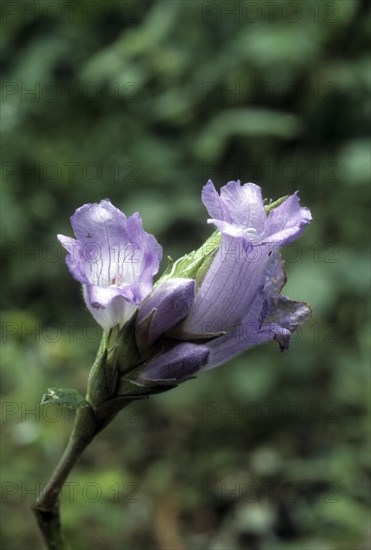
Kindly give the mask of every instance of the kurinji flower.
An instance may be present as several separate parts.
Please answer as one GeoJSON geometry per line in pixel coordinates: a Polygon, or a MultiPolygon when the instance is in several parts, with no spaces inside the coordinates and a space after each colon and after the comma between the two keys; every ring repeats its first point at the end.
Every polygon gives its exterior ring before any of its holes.
{"type": "Polygon", "coordinates": [[[87,307],[100,325],[107,331],[117,324],[121,326],[125,323],[152,289],[153,277],[157,272],[162,255],[162,249],[153,235],[143,231],[142,222],[138,212],[129,217],[113,206],[109,200],[103,200],[98,204],[86,204],[77,209],[70,220],[77,240],[58,234],[59,240],[69,253],[65,259],[73,277],[83,285],[83,294],[87,307]]]}
{"type": "MultiPolygon", "coordinates": [[[[214,258],[201,283],[188,313],[183,321],[165,335],[174,340],[174,357],[178,354],[179,345],[175,340],[186,340],[207,348],[209,353],[201,369],[208,369],[219,365],[236,355],[249,348],[273,339],[277,340],[282,350],[288,347],[291,333],[311,316],[311,309],[307,304],[293,301],[279,294],[286,281],[282,258],[279,248],[298,238],[312,218],[309,209],[300,207],[296,192],[267,214],[261,194],[261,189],[253,183],[230,182],[221,189],[219,196],[210,180],[203,189],[202,199],[211,217],[207,222],[215,224],[221,233],[221,241],[214,258]]],[[[173,377],[180,380],[188,376],[184,363],[178,373],[174,370],[173,377]]],[[[171,351],[167,351],[167,363],[164,363],[164,377],[168,376],[167,364],[171,359],[171,351]]],[[[195,373],[191,360],[188,375],[195,373]]],[[[156,373],[159,378],[161,369],[157,366],[156,373]]],[[[197,350],[193,348],[191,354],[197,354],[197,350]]]]}
{"type": "Polygon", "coordinates": [[[309,319],[311,315],[311,308],[306,303],[294,301],[284,296],[280,296],[280,292],[286,281],[286,277],[280,252],[276,251],[271,257],[261,278],[259,287],[255,296],[251,301],[242,320],[232,327],[225,329],[225,334],[210,341],[207,346],[210,352],[205,370],[222,364],[245,350],[272,340],[276,340],[282,351],[288,348],[291,334],[299,326],[309,319]]]}
{"type": "Polygon", "coordinates": [[[143,230],[141,219],[137,213],[128,218],[107,200],[94,204],[87,204],[76,210],[71,220],[76,239],[58,235],[60,241],[69,253],[66,260],[73,277],[81,283],[87,307],[105,330],[97,355],[89,375],[85,398],[72,388],[49,388],[41,403],[54,403],[76,410],[74,425],[67,447],[55,471],[33,507],[48,548],[62,548],[58,500],[66,478],[81,453],[121,410],[133,401],[174,388],[200,371],[217,367],[248,348],[275,339],[282,350],[287,349],[292,332],[309,318],[311,311],[307,304],[294,301],[280,294],[286,279],[280,248],[297,238],[311,219],[309,209],[301,208],[296,194],[265,207],[259,186],[251,183],[230,182],[222,188],[219,196],[210,180],[203,190],[202,199],[217,229],[199,250],[190,253],[169,266],[153,287],[153,277],[157,272],[163,251],[154,237],[143,230]]]}
{"type": "Polygon", "coordinates": [[[188,334],[205,334],[209,325],[220,325],[224,331],[229,326],[241,322],[262,284],[263,277],[271,255],[277,248],[289,243],[301,234],[305,226],[312,219],[308,208],[301,208],[296,194],[292,195],[267,215],[259,187],[251,182],[241,186],[239,182],[230,182],[222,188],[219,196],[210,180],[203,189],[202,199],[212,218],[207,221],[216,225],[222,233],[222,241],[215,258],[200,288],[190,312],[181,329],[188,334]]]}

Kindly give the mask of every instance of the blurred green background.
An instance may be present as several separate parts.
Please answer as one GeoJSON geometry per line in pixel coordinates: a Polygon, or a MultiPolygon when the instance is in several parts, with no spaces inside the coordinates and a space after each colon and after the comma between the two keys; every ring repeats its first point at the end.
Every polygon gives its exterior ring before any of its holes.
{"type": "Polygon", "coordinates": [[[29,508],[57,462],[70,432],[72,419],[68,411],[38,405],[41,395],[49,386],[84,388],[99,341],[99,330],[84,307],[79,285],[68,273],[56,233],[72,235],[69,218],[79,205],[108,197],[127,214],[140,211],[146,230],[153,233],[173,259],[199,246],[210,232],[199,194],[209,176],[218,187],[235,178],[260,184],[267,198],[276,198],[299,189],[302,203],[311,209],[314,220],[300,241],[284,251],[289,280],[285,293],[313,305],[313,319],[295,336],[290,350],[282,355],[274,343],[252,350],[217,370],[126,410],[90,447],[72,473],[63,496],[62,518],[73,549],[130,549],[366,550],[369,546],[369,357],[366,301],[369,276],[366,229],[370,171],[369,104],[370,64],[367,46],[370,33],[368,2],[355,0],[274,2],[120,1],[103,0],[72,2],[2,2],[2,215],[3,219],[2,382],[3,402],[2,549],[42,548],[41,539],[29,508]]]}

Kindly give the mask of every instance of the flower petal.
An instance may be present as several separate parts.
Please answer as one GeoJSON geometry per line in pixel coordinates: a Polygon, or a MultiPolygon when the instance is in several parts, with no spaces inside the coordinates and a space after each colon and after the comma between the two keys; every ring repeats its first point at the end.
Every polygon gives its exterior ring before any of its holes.
{"type": "Polygon", "coordinates": [[[278,295],[286,281],[286,275],[284,269],[284,264],[280,253],[277,249],[271,256],[270,260],[267,264],[262,280],[265,281],[251,303],[242,322],[236,326],[226,330],[226,326],[219,328],[227,333],[207,343],[210,353],[207,364],[201,370],[207,370],[222,364],[246,350],[274,339],[279,343],[281,350],[288,349],[290,337],[294,330],[305,323],[311,317],[311,308],[306,304],[278,295]]]}
{"type": "Polygon", "coordinates": [[[104,200],[97,204],[86,204],[76,210],[74,214],[71,218],[71,223],[76,236],[84,253],[85,264],[83,267],[85,276],[90,283],[103,287],[111,285],[121,271],[122,255],[122,247],[128,243],[127,235],[125,230],[127,222],[126,216],[118,209],[113,206],[109,200],[104,200]]]}
{"type": "Polygon", "coordinates": [[[60,242],[63,246],[69,253],[66,258],[66,262],[70,272],[73,277],[77,280],[82,283],[88,283],[88,279],[85,273],[86,260],[84,257],[84,250],[79,241],[64,235],[58,234],[57,237],[60,242]]]}
{"type": "Polygon", "coordinates": [[[242,226],[246,228],[252,228],[260,233],[267,216],[265,210],[260,187],[253,183],[246,183],[241,185],[240,181],[232,181],[221,188],[221,199],[227,207],[234,224],[242,226]]]}
{"type": "Polygon", "coordinates": [[[102,319],[101,325],[106,329],[109,319],[111,324],[110,328],[116,324],[124,324],[133,310],[127,303],[139,305],[152,290],[153,276],[157,273],[162,255],[162,248],[157,242],[154,236],[144,231],[138,212],[128,218],[108,200],[103,200],[99,203],[87,204],[77,209],[71,220],[77,240],[58,234],[58,239],[69,252],[66,261],[72,275],[84,285],[84,295],[87,306],[97,320],[102,319]],[[111,307],[112,311],[102,311],[111,307]]]}
{"type": "MultiPolygon", "coordinates": [[[[157,273],[162,257],[162,248],[153,235],[144,231],[140,215],[137,212],[128,218],[126,230],[127,230],[128,242],[133,244],[131,262],[138,265],[133,266],[127,265],[133,272],[132,280],[136,281],[139,272],[141,281],[148,284],[152,287],[153,276],[157,273]]],[[[130,279],[130,273],[126,273],[129,281],[130,279]]]]}
{"type": "Polygon", "coordinates": [[[305,303],[292,300],[285,296],[279,296],[275,298],[271,298],[269,308],[266,324],[274,323],[278,324],[282,327],[287,329],[292,333],[297,327],[302,325],[311,317],[312,313],[311,307],[305,303]]]}
{"type": "Polygon", "coordinates": [[[83,285],[83,293],[86,304],[90,312],[95,319],[102,327],[106,332],[116,325],[122,326],[126,320],[128,320],[136,310],[136,306],[125,299],[125,297],[121,295],[119,289],[101,288],[95,285],[83,285]]]}
{"type": "Polygon", "coordinates": [[[225,206],[212,181],[210,179],[203,188],[201,196],[202,197],[202,201],[208,211],[209,215],[213,218],[221,220],[231,221],[228,210],[225,207],[225,206]]]}
{"type": "Polygon", "coordinates": [[[287,276],[285,268],[285,264],[281,252],[276,246],[269,257],[264,275],[264,289],[267,295],[278,296],[287,281],[287,276]]]}
{"type": "Polygon", "coordinates": [[[97,204],[87,204],[76,210],[75,214],[70,218],[76,236],[84,253],[85,265],[81,266],[88,281],[92,284],[104,287],[114,284],[118,285],[134,283],[138,278],[148,281],[158,270],[162,254],[162,250],[153,236],[143,230],[141,219],[138,213],[128,218],[108,200],[104,200],[97,204]]]}
{"type": "Polygon", "coordinates": [[[219,230],[223,234],[238,238],[243,237],[244,239],[246,236],[250,243],[251,242],[246,233],[245,229],[239,226],[237,226],[232,223],[221,221],[215,218],[207,219],[207,223],[214,224],[219,230]]]}
{"type": "Polygon", "coordinates": [[[252,309],[256,311],[254,316],[251,312],[248,316],[241,324],[234,328],[224,336],[222,336],[212,341],[207,344],[210,354],[207,363],[202,370],[208,370],[216,367],[228,361],[234,357],[249,349],[275,339],[279,342],[281,349],[287,349],[289,339],[291,332],[283,327],[275,323],[268,324],[261,328],[257,320],[258,312],[262,302],[257,300],[252,309]]]}
{"type": "Polygon", "coordinates": [[[262,283],[262,279],[268,260],[270,251],[268,246],[253,247],[248,252],[244,248],[243,239],[234,239],[228,236],[223,236],[221,245],[213,261],[197,294],[193,305],[186,319],[179,327],[178,332],[183,331],[189,334],[215,333],[242,321],[262,283]]]}
{"type": "Polygon", "coordinates": [[[270,212],[265,224],[263,240],[267,243],[276,243],[282,246],[287,244],[298,238],[302,233],[305,227],[312,219],[309,209],[305,207],[300,207],[300,201],[296,193],[289,197],[279,206],[270,212]]]}
{"type": "Polygon", "coordinates": [[[225,334],[207,343],[210,353],[207,363],[203,368],[204,371],[220,365],[250,348],[257,346],[272,339],[274,336],[267,331],[261,331],[260,322],[260,317],[265,296],[264,292],[260,291],[255,297],[246,313],[246,317],[237,325],[228,329],[225,334]]]}
{"type": "Polygon", "coordinates": [[[210,179],[202,191],[202,199],[212,219],[208,219],[208,223],[214,223],[222,232],[226,232],[233,236],[239,236],[235,231],[245,232],[249,230],[251,234],[260,234],[263,228],[267,216],[264,207],[260,187],[252,183],[248,183],[241,185],[240,181],[231,181],[221,188],[220,197],[210,179]],[[225,226],[220,224],[225,221],[225,226]]]}

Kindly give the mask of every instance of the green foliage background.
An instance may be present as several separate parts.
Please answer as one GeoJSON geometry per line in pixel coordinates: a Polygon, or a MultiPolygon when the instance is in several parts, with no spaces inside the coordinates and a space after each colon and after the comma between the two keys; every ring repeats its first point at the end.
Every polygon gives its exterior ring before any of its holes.
{"type": "Polygon", "coordinates": [[[314,316],[283,355],[273,343],[250,351],[221,368],[127,410],[93,443],[71,475],[69,490],[63,494],[62,516],[72,548],[157,549],[347,550],[368,548],[369,426],[368,335],[366,302],[369,274],[366,246],[368,183],[370,175],[369,103],[370,67],[367,45],[370,33],[367,2],[352,0],[325,1],[221,2],[161,0],[144,2],[103,0],[68,2],[3,2],[2,55],[2,231],[4,263],[2,317],[3,438],[2,453],[3,549],[42,548],[41,540],[29,507],[58,460],[72,425],[68,412],[38,406],[41,395],[49,386],[76,387],[83,393],[100,336],[84,306],[78,284],[69,277],[55,234],[72,234],[68,218],[80,204],[109,198],[127,214],[140,211],[146,230],[154,233],[168,254],[175,258],[199,246],[211,231],[200,198],[201,187],[210,176],[218,187],[233,178],[260,184],[267,198],[276,198],[299,189],[302,204],[310,207],[314,220],[298,244],[285,251],[289,281],[285,293],[312,304],[314,316]]]}

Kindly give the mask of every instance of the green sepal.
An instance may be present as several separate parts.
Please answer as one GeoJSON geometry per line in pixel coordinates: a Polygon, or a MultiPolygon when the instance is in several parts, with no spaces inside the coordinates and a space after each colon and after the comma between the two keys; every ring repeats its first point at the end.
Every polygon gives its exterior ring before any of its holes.
{"type": "Polygon", "coordinates": [[[108,353],[107,345],[108,345],[109,336],[104,332],[97,354],[95,361],[89,374],[87,390],[87,398],[94,407],[100,404],[111,397],[117,381],[117,374],[112,363],[110,366],[107,361],[108,353]]]}
{"type": "Polygon", "coordinates": [[[205,242],[200,248],[180,258],[172,264],[169,264],[165,272],[155,285],[155,289],[165,281],[172,278],[187,278],[194,279],[199,286],[201,284],[212,261],[219,247],[221,240],[221,234],[219,231],[215,231],[205,242]]]}
{"type": "Polygon", "coordinates": [[[140,381],[128,378],[121,378],[118,385],[118,393],[120,396],[124,396],[129,399],[137,399],[152,395],[152,394],[161,393],[177,387],[178,383],[176,379],[156,380],[149,380],[141,379],[140,381]]]}
{"type": "Polygon", "coordinates": [[[119,375],[129,372],[142,362],[142,357],[138,348],[135,335],[137,311],[124,325],[115,336],[115,341],[109,350],[108,355],[108,364],[113,364],[116,371],[119,375]]]}
{"type": "Polygon", "coordinates": [[[89,402],[75,389],[67,388],[48,388],[47,393],[42,396],[41,405],[51,404],[55,404],[71,409],[77,410],[83,407],[90,406],[89,402]]]}
{"type": "Polygon", "coordinates": [[[147,343],[149,340],[150,331],[152,322],[158,310],[154,307],[144,320],[142,320],[140,324],[136,327],[136,339],[137,345],[143,355],[148,347],[147,343]]]}
{"type": "Polygon", "coordinates": [[[167,256],[168,263],[163,273],[161,278],[165,277],[170,274],[173,266],[174,262],[171,256],[167,256]]]}
{"type": "Polygon", "coordinates": [[[274,209],[281,205],[289,196],[290,195],[287,195],[273,202],[270,198],[270,202],[266,205],[264,207],[267,214],[268,214],[274,209]]]}
{"type": "MultiPolygon", "coordinates": [[[[128,399],[136,399],[154,394],[165,392],[176,387],[181,383],[196,378],[195,376],[190,376],[179,381],[175,378],[163,379],[150,379],[145,377],[145,372],[148,362],[145,361],[129,374],[131,376],[121,376],[118,382],[116,395],[124,397],[128,399]]],[[[157,354],[155,353],[150,360],[153,360],[156,356],[161,354],[161,351],[157,350],[157,354]]]]}

